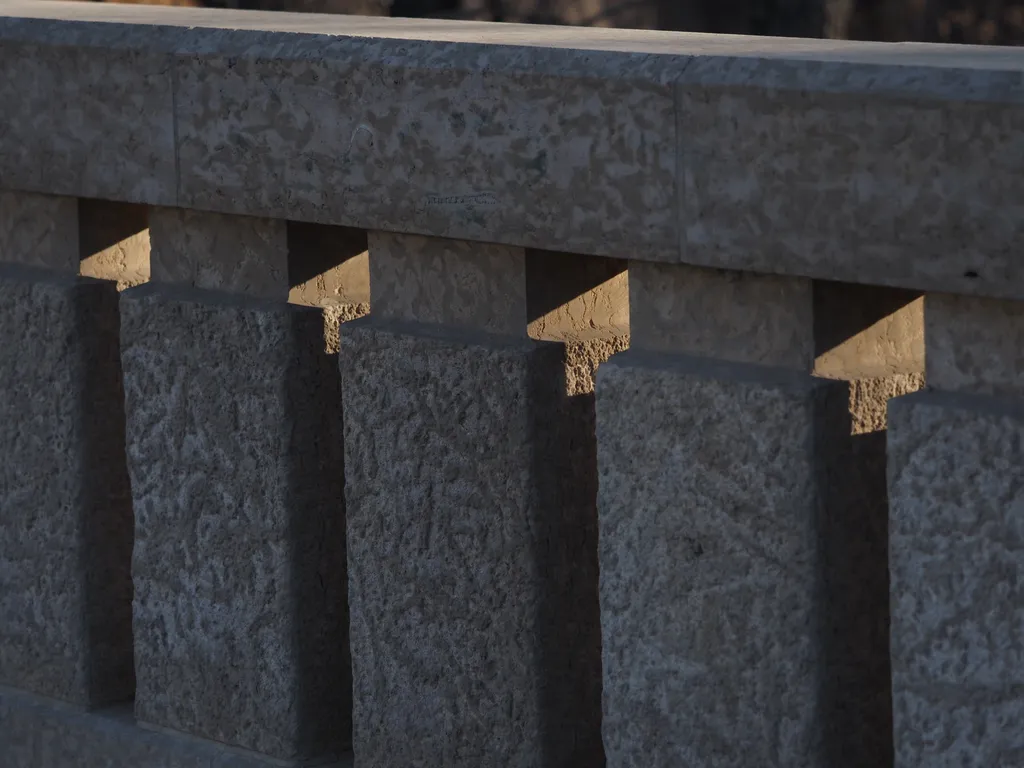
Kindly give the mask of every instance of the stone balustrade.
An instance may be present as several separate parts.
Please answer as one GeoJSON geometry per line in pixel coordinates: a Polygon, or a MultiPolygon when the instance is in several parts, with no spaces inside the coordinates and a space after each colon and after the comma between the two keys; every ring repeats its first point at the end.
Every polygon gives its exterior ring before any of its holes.
{"type": "Polygon", "coordinates": [[[1024,234],[1024,53],[1009,49],[860,43],[0,0],[0,766],[15,768],[258,768],[333,764],[370,768],[864,768],[1011,768],[1024,762],[1024,272],[1014,249],[1024,234]]]}

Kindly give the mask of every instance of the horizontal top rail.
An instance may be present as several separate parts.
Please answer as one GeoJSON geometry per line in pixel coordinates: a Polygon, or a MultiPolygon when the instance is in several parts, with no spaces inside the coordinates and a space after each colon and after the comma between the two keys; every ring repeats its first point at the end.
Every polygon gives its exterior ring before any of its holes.
{"type": "Polygon", "coordinates": [[[803,40],[664,32],[276,13],[28,0],[0,0],[0,187],[503,243],[543,249],[1024,299],[1024,274],[1014,253],[1024,227],[1024,49],[803,40]]]}

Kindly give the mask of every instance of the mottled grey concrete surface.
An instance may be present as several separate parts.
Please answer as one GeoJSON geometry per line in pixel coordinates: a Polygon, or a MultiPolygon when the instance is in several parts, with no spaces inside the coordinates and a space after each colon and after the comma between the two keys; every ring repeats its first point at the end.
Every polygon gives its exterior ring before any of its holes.
{"type": "Polygon", "coordinates": [[[0,7],[0,61],[7,76],[0,88],[7,129],[0,150],[0,171],[6,187],[106,198],[584,253],[1024,299],[1024,286],[1010,246],[1022,235],[1024,180],[1020,163],[1021,53],[1012,49],[770,39],[672,33],[138,7],[11,0],[0,7]]]}
{"type": "Polygon", "coordinates": [[[118,347],[117,293],[112,285],[11,267],[0,267],[0,423],[0,682],[88,707],[132,698],[131,576],[132,516],[124,454],[124,415],[118,347]]]}
{"type": "MultiPolygon", "coordinates": [[[[873,557],[838,542],[852,520],[828,520],[827,473],[833,468],[823,458],[850,429],[845,386],[782,370],[632,351],[616,356],[598,370],[597,394],[601,595],[604,678],[604,741],[610,767],[711,766],[715,767],[884,765],[887,750],[885,670],[862,649],[860,661],[870,660],[876,669],[859,668],[870,681],[851,684],[853,639],[840,636],[857,617],[847,614],[857,593],[830,581],[826,559],[840,556],[859,568],[873,557]],[[882,733],[859,727],[859,717],[882,702],[882,733]]],[[[862,634],[877,651],[877,626],[862,634]]],[[[870,510],[854,508],[840,514],[867,514],[870,510]]]]}
{"type": "Polygon", "coordinates": [[[1019,401],[924,392],[892,401],[889,411],[889,468],[893,686],[897,768],[1016,765],[1024,762],[1024,733],[1019,726],[1024,716],[1024,550],[1021,527],[1024,516],[1024,410],[1019,401]]]}
{"type": "Polygon", "coordinates": [[[511,335],[525,336],[527,329],[527,288],[525,251],[521,248],[465,241],[372,232],[369,237],[370,257],[370,276],[373,310],[378,316],[438,324],[446,324],[511,335]]]}
{"type": "Polygon", "coordinates": [[[931,294],[925,298],[924,309],[927,350],[926,362],[929,384],[944,391],[1013,396],[1024,394],[1024,303],[942,294],[931,294]]]}
{"type": "Polygon", "coordinates": [[[266,298],[284,300],[288,295],[288,243],[286,221],[243,216],[232,216],[185,209],[157,208],[150,211],[151,274],[152,280],[266,298]]]}
{"type": "MultiPolygon", "coordinates": [[[[284,763],[208,741],[139,727],[132,718],[130,705],[91,713],[85,713],[13,690],[0,688],[0,764],[7,768],[280,768],[284,763]]],[[[353,768],[350,754],[336,762],[318,764],[318,768],[353,768]]]]}
{"type": "Polygon", "coordinates": [[[79,272],[79,234],[78,201],[74,198],[22,192],[0,192],[0,263],[42,268],[73,275],[79,272]]]}
{"type": "Polygon", "coordinates": [[[181,203],[197,207],[466,239],[607,254],[639,247],[670,261],[679,247],[673,207],[675,164],[672,76],[686,60],[505,46],[381,39],[296,36],[287,41],[264,35],[207,32],[180,50],[177,94],[181,203]]]}
{"type": "Polygon", "coordinates": [[[674,265],[662,265],[632,262],[629,269],[630,327],[633,345],[644,349],[710,357],[730,361],[782,366],[799,370],[810,370],[814,357],[814,328],[812,308],[812,282],[807,280],[674,265]]]}
{"type": "Polygon", "coordinates": [[[135,655],[138,681],[135,710],[139,720],[224,742],[283,759],[326,757],[347,747],[350,739],[345,552],[340,397],[336,357],[325,353],[322,314],[317,310],[198,291],[175,291],[150,284],[121,294],[121,337],[128,420],[128,461],[132,483],[136,536],[133,559],[135,655]]]}
{"type": "Polygon", "coordinates": [[[957,52],[949,50],[946,67],[914,67],[913,47],[900,45],[907,55],[906,67],[846,66],[825,62],[697,59],[680,80],[677,95],[681,259],[693,264],[925,289],[1024,297],[1024,281],[1016,268],[1015,242],[1022,233],[1024,178],[1015,164],[1021,142],[1021,84],[1006,72],[971,72],[957,65],[957,52]]]}
{"type": "Polygon", "coordinates": [[[354,691],[354,751],[359,764],[368,768],[417,765],[530,767],[540,765],[591,766],[600,764],[600,668],[596,581],[596,522],[587,486],[576,477],[594,470],[584,458],[588,441],[565,393],[563,345],[422,325],[367,319],[342,326],[341,365],[346,416],[345,433],[354,691]]]}
{"type": "MultiPolygon", "coordinates": [[[[0,6],[0,104],[3,123],[0,132],[0,177],[3,187],[79,197],[93,197],[171,206],[177,202],[173,94],[174,67],[171,52],[184,31],[145,25],[128,27],[104,24],[64,24],[57,28],[51,23],[31,19],[1,18],[10,14],[21,15],[9,2],[0,6]]],[[[21,8],[31,13],[30,4],[21,8]]]]}

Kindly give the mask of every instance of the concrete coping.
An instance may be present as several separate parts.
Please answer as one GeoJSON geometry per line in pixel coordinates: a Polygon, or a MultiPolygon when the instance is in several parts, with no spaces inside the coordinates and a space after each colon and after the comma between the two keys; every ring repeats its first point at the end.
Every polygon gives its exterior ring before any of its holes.
{"type": "Polygon", "coordinates": [[[0,0],[0,114],[0,178],[7,189],[417,234],[564,252],[1024,300],[1024,277],[1014,249],[1024,231],[1024,49],[783,39],[664,32],[277,13],[31,0],[0,0]]]}

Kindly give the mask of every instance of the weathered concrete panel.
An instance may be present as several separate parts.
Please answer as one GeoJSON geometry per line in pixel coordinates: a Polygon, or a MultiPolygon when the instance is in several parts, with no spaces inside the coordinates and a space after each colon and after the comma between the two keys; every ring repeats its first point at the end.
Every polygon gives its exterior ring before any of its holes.
{"type": "Polygon", "coordinates": [[[1024,109],[1020,52],[1010,49],[753,38],[646,31],[567,28],[121,6],[9,0],[1,9],[0,44],[7,78],[0,100],[12,117],[0,166],[9,187],[213,210],[565,251],[1023,299],[1024,288],[1010,245],[1020,239],[1024,210],[1020,150],[1024,109]]]}
{"type": "MultiPolygon", "coordinates": [[[[4,187],[62,195],[173,205],[176,201],[176,180],[172,59],[170,53],[182,33],[151,25],[61,24],[40,20],[3,18],[0,27],[0,108],[4,123],[0,133],[0,178],[4,187]]],[[[74,17],[73,5],[66,10],[74,17]]]]}
{"type": "Polygon", "coordinates": [[[380,316],[403,320],[417,320],[424,323],[452,325],[514,336],[525,336],[527,329],[527,288],[525,251],[521,248],[456,240],[372,232],[370,236],[370,277],[374,312],[380,316]]]}
{"type": "Polygon", "coordinates": [[[122,293],[122,347],[128,420],[128,457],[135,511],[136,541],[133,558],[135,655],[138,678],[135,712],[141,721],[217,740],[283,759],[324,758],[346,747],[350,739],[344,520],[340,397],[336,358],[324,352],[322,315],[317,310],[198,291],[177,292],[149,285],[122,293]]]}
{"type": "Polygon", "coordinates": [[[889,411],[890,562],[892,605],[892,657],[897,768],[1014,765],[1024,760],[1024,740],[1019,725],[1024,715],[1024,531],[1024,454],[1024,410],[1019,403],[943,393],[921,393],[892,401],[889,411]]]}
{"type": "Polygon", "coordinates": [[[79,234],[78,201],[74,198],[22,192],[0,192],[0,263],[25,265],[72,275],[79,272],[79,234]]]}
{"type": "Polygon", "coordinates": [[[286,221],[243,216],[234,216],[183,209],[157,208],[150,212],[151,244],[151,278],[156,281],[282,300],[288,297],[288,247],[286,221]]]}
{"type": "Polygon", "coordinates": [[[957,62],[955,50],[949,50],[946,68],[917,57],[918,47],[875,46],[877,60],[860,64],[805,60],[797,49],[790,61],[758,59],[738,51],[736,56],[698,58],[679,81],[677,111],[679,119],[681,261],[708,266],[926,289],[1024,298],[1024,284],[1013,245],[1024,233],[1024,89],[1016,72],[974,70],[969,56],[957,62]],[[885,66],[889,51],[906,53],[905,66],[885,66]]]}
{"type": "Polygon", "coordinates": [[[824,409],[845,410],[844,386],[777,369],[667,357],[632,350],[616,356],[598,370],[597,395],[602,635],[604,674],[603,738],[610,766],[826,766],[826,723],[822,693],[828,684],[819,513],[825,497],[816,456],[824,409]]]}
{"type": "Polygon", "coordinates": [[[177,101],[182,204],[194,207],[387,230],[613,255],[640,247],[653,258],[673,260],[678,249],[675,200],[674,103],[670,81],[686,59],[508,46],[402,40],[257,35],[208,30],[180,50],[177,101]]]}
{"type": "Polygon", "coordinates": [[[354,749],[359,765],[374,768],[408,765],[481,766],[596,765],[600,762],[599,649],[593,504],[576,477],[591,470],[580,458],[586,447],[580,422],[567,419],[563,347],[559,344],[367,318],[342,326],[341,364],[346,418],[345,433],[354,691],[354,749]]]}
{"type": "Polygon", "coordinates": [[[132,698],[133,687],[130,562],[132,546],[132,511],[124,454],[124,414],[118,347],[117,293],[112,284],[2,266],[0,276],[0,486],[0,682],[86,707],[132,698]]]}
{"type": "Polygon", "coordinates": [[[801,370],[810,370],[814,357],[812,281],[709,269],[631,262],[629,272],[631,334],[634,346],[650,350],[712,357],[723,360],[781,366],[801,370]]]}
{"type": "Polygon", "coordinates": [[[1024,303],[941,294],[930,294],[924,300],[924,313],[927,350],[926,361],[929,384],[940,390],[1003,396],[1017,396],[1024,393],[1024,303]]]}

